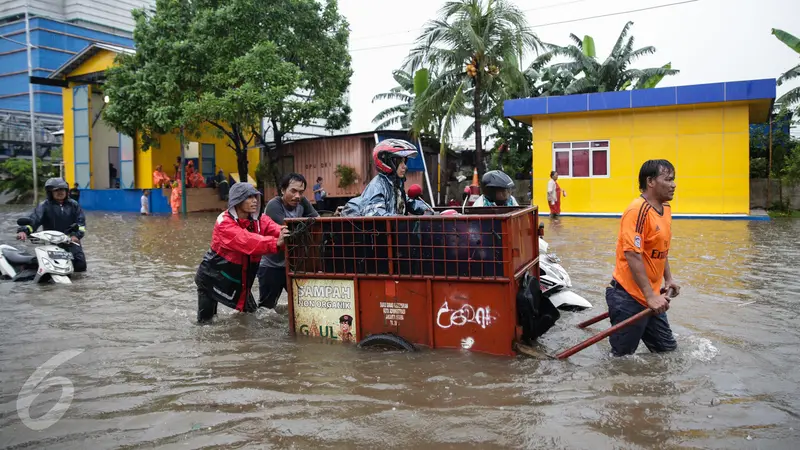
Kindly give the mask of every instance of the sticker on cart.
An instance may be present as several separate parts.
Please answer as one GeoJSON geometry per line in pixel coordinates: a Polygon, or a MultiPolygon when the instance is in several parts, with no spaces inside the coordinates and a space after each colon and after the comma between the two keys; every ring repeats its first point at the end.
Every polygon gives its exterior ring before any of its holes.
{"type": "Polygon", "coordinates": [[[293,303],[296,332],[307,336],[322,337],[343,342],[357,342],[355,318],[354,280],[314,279],[295,279],[293,283],[293,303]]]}
{"type": "Polygon", "coordinates": [[[385,302],[381,302],[380,305],[384,315],[384,323],[393,326],[399,326],[398,322],[403,320],[408,307],[408,303],[385,302]]]}

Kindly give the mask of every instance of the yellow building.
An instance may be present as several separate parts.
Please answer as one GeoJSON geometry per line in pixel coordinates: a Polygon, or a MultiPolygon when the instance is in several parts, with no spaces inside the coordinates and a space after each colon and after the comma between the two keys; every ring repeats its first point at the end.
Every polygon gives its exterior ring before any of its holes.
{"type": "MultiPolygon", "coordinates": [[[[116,131],[102,119],[101,113],[105,105],[103,85],[105,71],[113,65],[115,57],[121,53],[134,53],[133,49],[94,43],[74,56],[50,75],[51,82],[63,88],[63,117],[64,121],[63,154],[65,178],[70,185],[77,182],[83,190],[103,190],[115,188],[117,184],[111,177],[110,163],[114,165],[120,190],[149,189],[153,187],[153,172],[159,164],[170,177],[175,176],[175,164],[181,154],[178,133],[159,136],[159,146],[143,152],[139,141],[116,131]]],[[[187,136],[186,159],[194,162],[195,167],[206,177],[212,176],[220,169],[238,179],[236,155],[227,145],[227,137],[221,137],[209,126],[199,137],[187,136]]],[[[259,162],[260,151],[256,148],[248,151],[250,182],[254,183],[255,169],[259,162]]],[[[107,205],[99,205],[95,208],[88,204],[89,209],[115,209],[107,205]]],[[[113,203],[114,196],[104,193],[102,197],[113,203]]],[[[87,199],[95,198],[89,191],[87,199]]],[[[85,195],[81,197],[83,204],[85,195]]]]}
{"type": "Polygon", "coordinates": [[[541,214],[547,214],[546,190],[550,172],[555,169],[559,174],[558,183],[567,194],[562,200],[562,213],[568,215],[619,215],[639,193],[638,172],[642,163],[649,159],[667,159],[675,165],[677,189],[671,205],[674,215],[717,215],[736,216],[749,214],[749,124],[766,122],[776,94],[776,80],[767,79],[639,90],[511,100],[504,103],[504,116],[533,125],[533,202],[542,206],[541,214]]]}

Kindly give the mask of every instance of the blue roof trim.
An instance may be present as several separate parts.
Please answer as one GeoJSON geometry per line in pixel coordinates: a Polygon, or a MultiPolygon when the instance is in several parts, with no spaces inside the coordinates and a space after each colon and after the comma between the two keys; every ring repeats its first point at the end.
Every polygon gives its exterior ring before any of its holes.
{"type": "Polygon", "coordinates": [[[632,108],[665,106],[670,105],[675,105],[677,96],[675,87],[670,87],[668,88],[657,88],[631,91],[632,100],[631,105],[632,108]]]}
{"type": "Polygon", "coordinates": [[[760,79],[754,80],[682,86],[626,91],[548,97],[528,98],[509,100],[504,101],[504,117],[512,117],[626,109],[740,101],[767,100],[774,100],[776,96],[776,79],[760,79]]]}
{"type": "Polygon", "coordinates": [[[618,92],[612,92],[588,94],[588,107],[590,111],[595,110],[608,110],[630,108],[631,106],[631,91],[620,91],[618,92]]]}

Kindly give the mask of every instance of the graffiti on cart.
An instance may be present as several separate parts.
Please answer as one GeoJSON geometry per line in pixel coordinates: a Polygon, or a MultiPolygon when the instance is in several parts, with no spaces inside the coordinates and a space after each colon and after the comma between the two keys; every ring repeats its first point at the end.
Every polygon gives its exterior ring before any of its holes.
{"type": "Polygon", "coordinates": [[[489,307],[483,307],[475,308],[469,304],[465,304],[457,309],[451,309],[446,300],[437,312],[437,324],[440,328],[447,329],[453,326],[459,327],[471,323],[486,328],[497,318],[492,315],[489,307]]]}

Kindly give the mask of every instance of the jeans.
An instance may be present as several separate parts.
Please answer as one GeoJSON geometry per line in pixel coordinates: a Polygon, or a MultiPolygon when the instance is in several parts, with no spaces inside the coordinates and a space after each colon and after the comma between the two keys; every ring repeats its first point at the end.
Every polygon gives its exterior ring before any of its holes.
{"type": "Polygon", "coordinates": [[[286,286],[286,272],[285,268],[276,268],[260,266],[257,274],[259,281],[259,291],[260,295],[258,306],[267,308],[274,309],[279,298],[286,286]]]}
{"type": "MultiPolygon", "coordinates": [[[[621,356],[635,353],[640,340],[645,344],[649,351],[656,353],[673,351],[678,347],[668,322],[666,313],[657,315],[652,315],[642,319],[618,331],[610,336],[609,340],[612,347],[612,351],[615,356],[621,356]]],[[[615,325],[647,309],[629,294],[613,280],[611,286],[606,288],[606,298],[611,324],[615,325]]]]}

